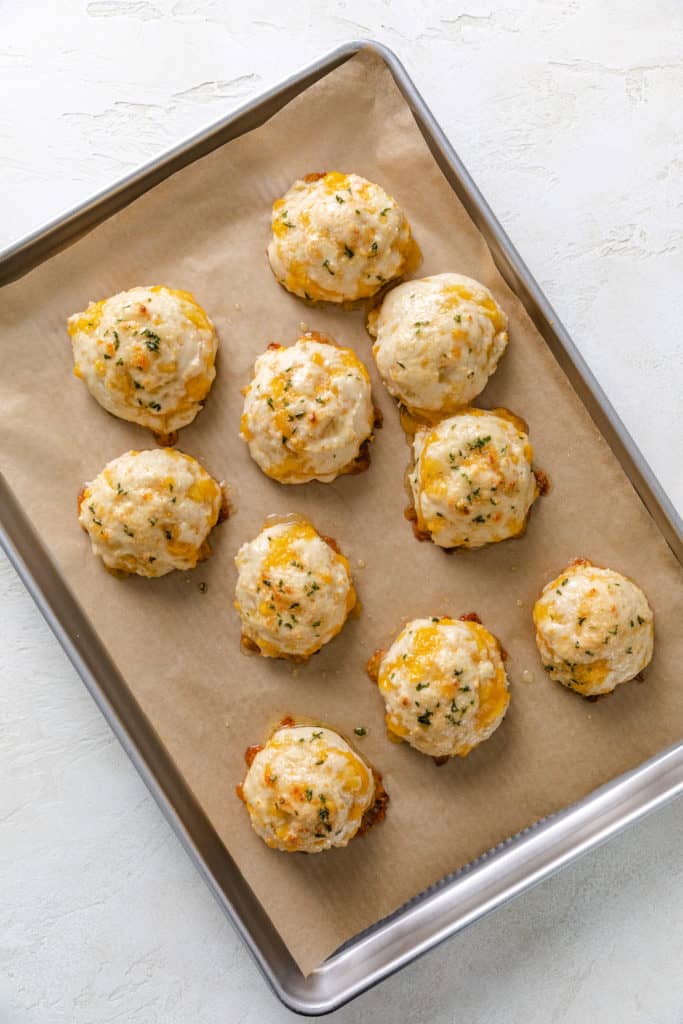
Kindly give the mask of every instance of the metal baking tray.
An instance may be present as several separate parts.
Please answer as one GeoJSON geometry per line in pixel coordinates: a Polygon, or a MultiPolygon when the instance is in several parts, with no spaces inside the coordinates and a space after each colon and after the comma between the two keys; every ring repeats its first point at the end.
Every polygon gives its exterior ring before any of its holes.
{"type": "MultiPolygon", "coordinates": [[[[416,897],[387,918],[346,943],[308,977],[303,976],[206,817],[136,705],[103,646],[5,482],[0,475],[0,542],[97,704],[278,997],[295,1012],[314,1016],[332,1011],[465,927],[683,792],[683,742],[597,790],[577,804],[523,831],[416,897]]],[[[207,128],[0,254],[0,285],[17,278],[185,165],[263,123],[297,94],[363,49],[372,48],[387,64],[442,172],[486,239],[500,272],[519,297],[680,562],[683,561],[683,523],[538,286],[468,174],[395,54],[379,43],[364,40],[347,43],[222,120],[207,128]]]]}

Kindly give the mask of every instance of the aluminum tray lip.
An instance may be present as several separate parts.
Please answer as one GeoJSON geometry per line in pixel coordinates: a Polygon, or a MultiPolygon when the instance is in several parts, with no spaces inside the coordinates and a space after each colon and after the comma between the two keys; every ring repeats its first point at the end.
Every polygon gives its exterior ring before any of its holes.
{"type": "MultiPolygon", "coordinates": [[[[416,897],[388,917],[346,943],[305,979],[227,854],[235,876],[222,888],[169,795],[136,745],[125,722],[105,694],[100,679],[83,655],[82,636],[67,627],[64,607],[52,604],[37,579],[38,571],[67,589],[39,541],[27,556],[6,523],[0,525],[0,541],[39,608],[153,796],[257,962],[276,995],[289,1009],[304,1015],[323,1015],[336,1009],[458,931],[545,878],[683,792],[683,742],[594,791],[578,803],[523,831],[416,897]]],[[[108,216],[103,207],[126,203],[201,154],[221,144],[221,134],[240,124],[232,138],[255,127],[300,91],[362,50],[371,49],[385,61],[412,111],[435,159],[456,193],[465,195],[479,225],[483,224],[494,256],[500,254],[508,267],[498,267],[515,290],[522,289],[535,311],[529,310],[584,403],[613,447],[620,446],[629,464],[627,473],[677,556],[683,558],[683,523],[670,501],[534,279],[454,151],[397,56],[383,44],[363,38],[343,44],[218,121],[213,122],[158,157],[143,164],[113,184],[0,252],[0,282],[19,276],[108,216]]],[[[0,477],[0,503],[29,534],[31,526],[0,477]]],[[[71,594],[66,594],[86,626],[90,628],[71,594]]],[[[112,665],[105,652],[101,663],[112,665]]]]}

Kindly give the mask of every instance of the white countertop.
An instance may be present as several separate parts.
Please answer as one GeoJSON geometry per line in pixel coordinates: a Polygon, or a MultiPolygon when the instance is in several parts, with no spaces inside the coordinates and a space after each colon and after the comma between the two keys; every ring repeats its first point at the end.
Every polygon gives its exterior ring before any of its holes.
{"type": "MultiPolygon", "coordinates": [[[[240,3],[223,0],[76,0],[38,4],[7,0],[0,43],[0,171],[3,201],[0,246],[8,244],[343,41],[364,36],[379,38],[398,53],[679,510],[683,506],[681,326],[682,237],[680,96],[683,92],[683,11],[678,0],[509,0],[503,5],[477,0],[356,0],[240,3]]],[[[294,1019],[273,996],[187,858],[8,563],[0,563],[0,884],[0,1020],[5,1024],[192,1024],[277,1022],[294,1019]]],[[[337,1014],[337,1021],[496,1024],[676,1024],[683,1019],[683,802],[677,802],[454,939],[337,1014]]]]}

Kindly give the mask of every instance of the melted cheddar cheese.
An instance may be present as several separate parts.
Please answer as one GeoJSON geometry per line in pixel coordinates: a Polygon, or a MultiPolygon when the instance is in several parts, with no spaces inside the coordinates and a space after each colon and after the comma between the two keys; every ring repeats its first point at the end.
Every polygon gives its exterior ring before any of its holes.
{"type": "Polygon", "coordinates": [[[248,443],[251,456],[268,476],[282,483],[295,484],[316,480],[328,482],[353,469],[363,444],[372,436],[374,413],[368,371],[352,350],[306,335],[290,347],[272,346],[255,362],[253,379],[246,389],[240,434],[248,443]]]}
{"type": "Polygon", "coordinates": [[[410,410],[423,415],[435,414],[446,415],[469,403],[483,390],[508,345],[507,318],[485,286],[472,279],[454,274],[447,273],[399,284],[386,295],[380,307],[372,312],[368,319],[368,330],[376,338],[373,350],[378,369],[388,390],[410,410]]]}
{"type": "Polygon", "coordinates": [[[215,376],[214,364],[218,341],[213,324],[190,293],[161,286],[135,288],[89,305],[86,311],[72,315],[67,322],[74,355],[74,374],[85,382],[93,397],[112,414],[150,429],[160,435],[167,435],[193,421],[209,391],[215,376]]]}
{"type": "Polygon", "coordinates": [[[429,534],[436,545],[447,548],[458,547],[475,548],[516,536],[524,531],[529,510],[540,492],[532,468],[532,449],[522,421],[507,410],[499,409],[489,411],[467,408],[434,426],[418,429],[414,442],[414,466],[409,478],[419,530],[429,534]]]}
{"type": "Polygon", "coordinates": [[[79,498],[79,521],[90,537],[94,553],[100,556],[108,569],[150,577],[160,577],[176,569],[190,569],[209,553],[207,537],[219,517],[223,500],[222,488],[194,458],[172,449],[130,451],[111,461],[94,480],[86,484],[79,498]]]}
{"type": "Polygon", "coordinates": [[[294,518],[265,527],[255,539],[242,545],[235,559],[238,572],[235,606],[241,617],[244,636],[257,646],[264,656],[306,660],[339,632],[357,601],[347,559],[331,547],[306,520],[294,518]]]}
{"type": "Polygon", "coordinates": [[[616,686],[632,679],[647,666],[652,657],[654,637],[653,613],[642,590],[631,580],[612,570],[598,567],[583,559],[569,566],[555,579],[546,585],[533,611],[537,645],[545,668],[550,678],[584,696],[593,696],[611,692],[616,686]]]}
{"type": "Polygon", "coordinates": [[[378,684],[385,701],[387,730],[391,736],[405,741],[420,751],[433,757],[464,756],[496,730],[505,715],[509,702],[508,684],[499,644],[495,637],[477,622],[436,618],[412,620],[406,626],[379,662],[378,684]]]}
{"type": "Polygon", "coordinates": [[[357,175],[331,172],[311,180],[297,180],[283,197],[274,202],[272,214],[272,236],[268,249],[270,265],[276,278],[286,289],[303,298],[335,302],[350,301],[373,295],[388,282],[402,274],[413,256],[415,247],[407,220],[395,201],[380,187],[357,175]]]}
{"type": "Polygon", "coordinates": [[[375,799],[375,785],[372,771],[339,735],[327,728],[293,726],[279,729],[253,759],[241,789],[254,830],[269,847],[288,852],[318,853],[331,848],[346,846],[359,830],[363,816],[375,799]]]}

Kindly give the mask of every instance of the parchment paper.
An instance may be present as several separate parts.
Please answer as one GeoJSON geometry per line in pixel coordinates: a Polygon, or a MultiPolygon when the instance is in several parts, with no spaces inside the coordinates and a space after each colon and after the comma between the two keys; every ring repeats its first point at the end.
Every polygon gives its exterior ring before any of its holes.
{"type": "Polygon", "coordinates": [[[260,128],[176,174],[2,293],[1,463],[3,470],[117,663],[125,679],[305,974],[338,945],[512,833],[569,804],[678,740],[683,732],[681,576],[672,554],[526,314],[495,269],[485,243],[441,175],[389,73],[378,58],[364,52],[310,88],[260,128]],[[355,171],[382,184],[406,211],[425,256],[419,274],[457,271],[484,280],[510,315],[510,350],[478,404],[507,406],[528,419],[536,465],[549,472],[553,491],[536,505],[525,538],[450,557],[432,545],[417,543],[404,517],[407,450],[395,407],[375,374],[363,313],[309,308],[276,285],[265,259],[271,202],[303,173],[327,169],[355,171]],[[192,573],[175,573],[161,580],[115,579],[105,572],[76,521],[76,494],[108,460],[131,448],[154,447],[150,433],[105,414],[74,376],[64,320],[89,302],[141,283],[191,289],[217,324],[221,341],[218,376],[205,409],[178,444],[229,483],[236,514],[213,533],[213,557],[192,573]],[[293,342],[303,322],[355,348],[371,370],[376,399],[385,414],[368,473],[331,483],[284,488],[262,475],[238,437],[242,387],[255,358],[270,341],[293,342]],[[508,650],[512,700],[508,717],[493,738],[468,757],[437,768],[428,757],[385,739],[382,700],[363,672],[367,656],[389,641],[407,617],[476,611],[508,650]],[[355,725],[369,730],[357,745],[383,773],[392,800],[386,821],[346,849],[317,856],[289,856],[268,850],[253,832],[233,788],[244,776],[243,752],[287,712],[319,719],[352,736],[355,725]],[[364,610],[304,668],[239,653],[239,621],[233,607],[235,551],[258,531],[267,513],[290,511],[306,514],[349,555],[364,610]],[[632,576],[645,588],[656,614],[656,654],[643,684],[628,684],[607,700],[590,704],[554,684],[544,675],[534,643],[530,608],[545,582],[580,554],[632,576]]]}

